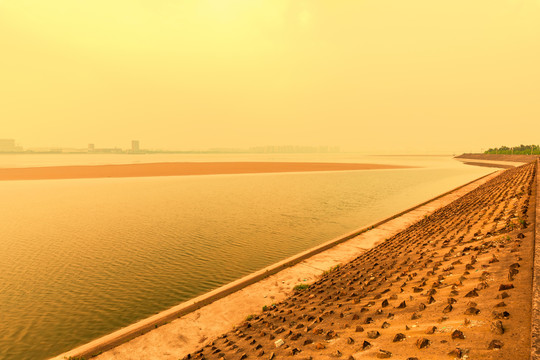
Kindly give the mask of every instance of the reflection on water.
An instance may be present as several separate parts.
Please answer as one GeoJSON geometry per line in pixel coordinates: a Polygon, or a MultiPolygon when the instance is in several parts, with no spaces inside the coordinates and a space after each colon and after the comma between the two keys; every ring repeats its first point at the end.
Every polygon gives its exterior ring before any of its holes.
{"type": "Polygon", "coordinates": [[[149,178],[24,181],[0,182],[0,193],[3,205],[0,209],[0,359],[42,359],[57,354],[153,314],[346,232],[376,221],[494,170],[463,165],[448,158],[395,158],[389,163],[422,164],[427,168],[413,169],[312,173],[198,176],[149,178]]]}

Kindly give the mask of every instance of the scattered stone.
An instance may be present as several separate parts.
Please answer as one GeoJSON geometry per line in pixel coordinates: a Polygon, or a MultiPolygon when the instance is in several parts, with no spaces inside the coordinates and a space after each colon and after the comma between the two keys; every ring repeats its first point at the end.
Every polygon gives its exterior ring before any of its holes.
{"type": "Polygon", "coordinates": [[[331,354],[333,355],[331,356],[336,357],[341,357],[342,355],[342,353],[338,350],[337,350],[331,354]]]}
{"type": "Polygon", "coordinates": [[[428,327],[428,328],[425,333],[428,334],[434,334],[437,329],[437,327],[435,326],[432,326],[428,327]]]}
{"type": "Polygon", "coordinates": [[[461,359],[463,355],[463,351],[459,348],[456,348],[449,353],[447,354],[455,358],[460,359],[461,359]]]}
{"type": "Polygon", "coordinates": [[[392,357],[392,353],[388,351],[380,349],[378,353],[377,354],[377,358],[388,358],[392,357]]]}
{"type": "Polygon", "coordinates": [[[480,310],[474,307],[470,307],[466,309],[465,314],[466,315],[479,315],[477,314],[481,311],[480,310]]]}
{"type": "Polygon", "coordinates": [[[502,335],[504,332],[504,328],[502,322],[503,321],[498,320],[497,321],[493,321],[491,324],[491,331],[496,334],[498,335],[502,335]]]}
{"type": "Polygon", "coordinates": [[[407,337],[404,334],[400,333],[399,333],[394,336],[393,342],[398,342],[402,341],[407,337]]]}
{"type": "Polygon", "coordinates": [[[279,347],[283,345],[284,345],[284,341],[281,339],[279,339],[274,342],[275,346],[275,347],[279,347]]]}
{"type": "Polygon", "coordinates": [[[425,348],[429,346],[430,342],[428,339],[424,338],[421,338],[416,341],[416,346],[420,349],[421,349],[425,348]]]}
{"type": "Polygon", "coordinates": [[[472,290],[466,294],[465,297],[477,297],[479,296],[476,290],[472,290]]]}
{"type": "Polygon", "coordinates": [[[508,319],[510,317],[510,313],[506,311],[502,312],[493,311],[494,320],[495,319],[508,319]]]}
{"type": "Polygon", "coordinates": [[[375,339],[379,337],[380,335],[381,334],[377,331],[368,331],[367,334],[368,338],[373,339],[375,339]]]}
{"type": "Polygon", "coordinates": [[[489,351],[490,350],[497,349],[501,349],[503,345],[503,342],[499,340],[492,340],[488,346],[489,351]]]}
{"type": "Polygon", "coordinates": [[[363,350],[370,349],[368,348],[372,347],[371,343],[367,342],[369,341],[364,341],[361,348],[363,350]]]}
{"type": "Polygon", "coordinates": [[[507,290],[512,289],[514,288],[513,284],[501,284],[499,288],[499,291],[507,290]]]}
{"type": "Polygon", "coordinates": [[[363,332],[364,330],[365,329],[361,326],[356,326],[355,332],[363,332]]]}
{"type": "Polygon", "coordinates": [[[458,330],[454,330],[451,335],[451,336],[453,340],[458,339],[465,339],[465,337],[462,331],[458,330]]]}

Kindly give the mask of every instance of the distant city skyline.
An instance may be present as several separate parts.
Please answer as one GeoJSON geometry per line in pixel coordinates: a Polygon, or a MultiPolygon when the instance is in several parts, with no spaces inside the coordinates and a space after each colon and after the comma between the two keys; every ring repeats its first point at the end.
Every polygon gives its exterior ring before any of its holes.
{"type": "Polygon", "coordinates": [[[242,148],[214,147],[202,149],[191,149],[143,148],[140,140],[131,140],[128,147],[117,146],[109,147],[96,146],[96,143],[88,143],[86,147],[62,147],[58,146],[42,147],[24,147],[17,143],[15,139],[0,139],[0,153],[7,153],[44,152],[48,153],[52,152],[57,153],[139,153],[166,152],[206,152],[229,153],[317,153],[340,152],[340,146],[309,146],[287,145],[282,146],[271,145],[242,148]]]}

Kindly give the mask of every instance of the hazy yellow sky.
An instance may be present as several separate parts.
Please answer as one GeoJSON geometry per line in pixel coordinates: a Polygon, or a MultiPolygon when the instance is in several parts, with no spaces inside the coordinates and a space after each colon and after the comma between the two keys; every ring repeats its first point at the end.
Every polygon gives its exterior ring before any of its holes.
{"type": "Polygon", "coordinates": [[[344,150],[371,152],[451,152],[476,151],[500,144],[540,143],[540,0],[95,0],[0,0],[0,138],[15,138],[22,146],[63,146],[84,147],[91,142],[100,147],[119,146],[128,148],[130,139],[140,139],[143,147],[177,149],[266,145],[339,145],[344,150]]]}

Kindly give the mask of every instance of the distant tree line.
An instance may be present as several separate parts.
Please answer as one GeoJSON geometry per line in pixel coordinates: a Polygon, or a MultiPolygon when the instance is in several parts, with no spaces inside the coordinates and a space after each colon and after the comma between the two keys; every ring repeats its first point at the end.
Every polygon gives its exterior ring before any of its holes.
{"type": "Polygon", "coordinates": [[[484,152],[486,154],[508,154],[513,155],[511,154],[518,155],[516,154],[523,155],[540,155],[540,145],[521,145],[513,147],[502,146],[498,148],[491,148],[484,152]]]}

